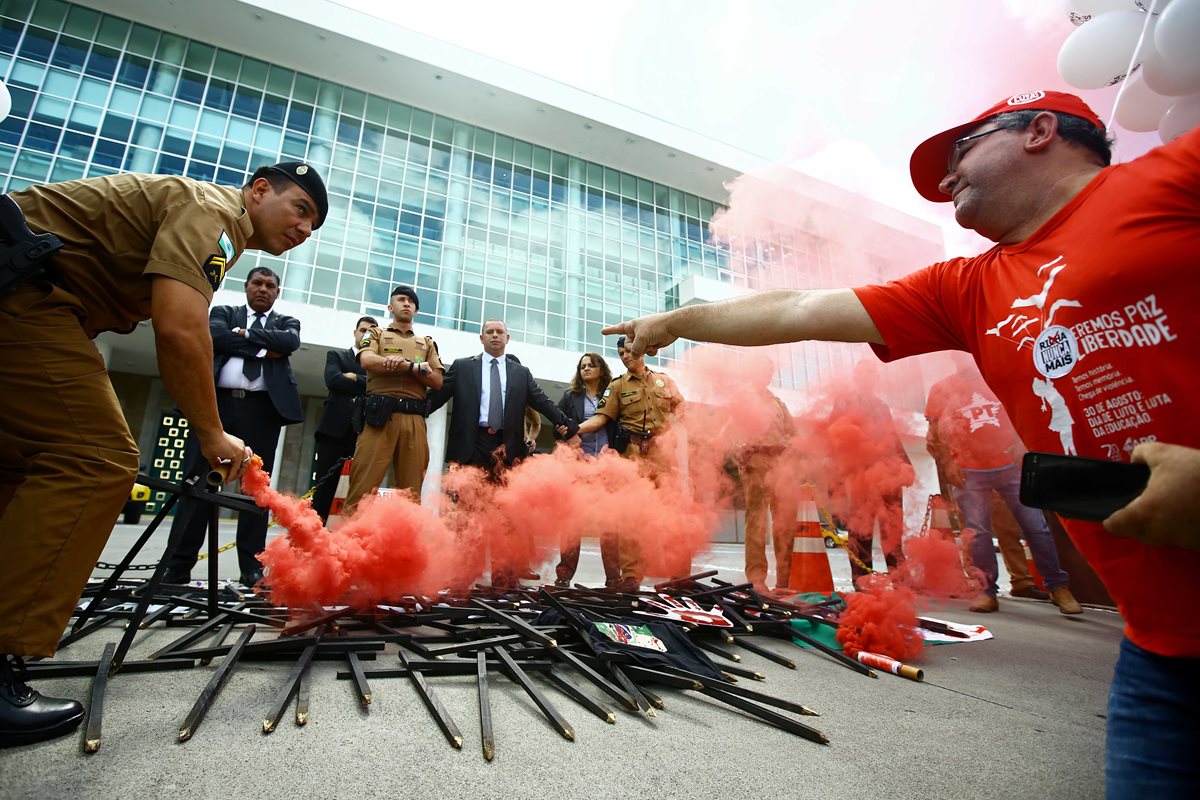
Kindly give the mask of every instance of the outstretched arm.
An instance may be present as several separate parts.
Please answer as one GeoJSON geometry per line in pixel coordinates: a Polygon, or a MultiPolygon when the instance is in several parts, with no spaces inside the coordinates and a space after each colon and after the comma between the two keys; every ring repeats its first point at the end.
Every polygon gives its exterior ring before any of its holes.
{"type": "Polygon", "coordinates": [[[691,306],[664,313],[650,315],[602,329],[602,334],[628,336],[627,346],[637,356],[647,353],[653,355],[679,338],[736,345],[764,345],[806,340],[884,343],[878,329],[852,289],[822,290],[779,289],[757,293],[721,302],[691,306]]]}

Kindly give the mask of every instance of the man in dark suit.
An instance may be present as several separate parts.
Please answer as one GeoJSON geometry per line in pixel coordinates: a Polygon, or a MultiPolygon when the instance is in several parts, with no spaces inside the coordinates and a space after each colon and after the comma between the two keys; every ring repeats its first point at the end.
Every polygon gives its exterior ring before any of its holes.
{"type": "MultiPolygon", "coordinates": [[[[355,348],[328,351],[326,356],[325,383],[329,391],[315,435],[316,443],[316,475],[318,481],[325,480],[317,485],[312,500],[312,507],[320,516],[323,522],[327,520],[338,483],[337,477],[328,477],[329,471],[343,459],[353,456],[357,437],[352,420],[355,398],[365,394],[367,382],[366,370],[358,363],[355,348]]],[[[358,343],[369,329],[379,324],[373,317],[365,316],[359,319],[356,325],[353,342],[358,343]]]]}
{"type": "Polygon", "coordinates": [[[432,414],[453,398],[446,459],[450,462],[477,466],[495,474],[503,467],[529,455],[524,438],[524,416],[526,407],[534,408],[550,420],[560,435],[570,438],[577,426],[570,422],[534,380],[530,371],[504,351],[510,338],[504,323],[499,320],[487,320],[479,337],[485,351],[481,354],[455,360],[446,374],[442,388],[430,395],[428,412],[432,414]]]}
{"type": "MultiPolygon", "coordinates": [[[[226,431],[242,438],[263,461],[263,469],[271,473],[280,432],[284,425],[304,421],[299,392],[287,357],[300,346],[300,323],[297,319],[271,311],[280,291],[279,276],[267,267],[254,267],[245,281],[246,306],[214,306],[210,313],[210,329],[214,351],[214,370],[219,414],[226,431]]],[[[262,578],[261,565],[256,555],[264,549],[268,520],[265,513],[239,514],[237,544],[241,582],[249,587],[262,578]]],[[[208,516],[206,507],[196,509],[170,562],[166,580],[172,583],[186,583],[206,535],[208,516]]],[[[195,437],[189,436],[184,465],[189,474],[202,466],[195,437]]],[[[177,506],[172,534],[182,518],[189,500],[182,498],[177,506]]]]}
{"type": "MultiPolygon", "coordinates": [[[[504,352],[510,338],[503,320],[486,320],[480,336],[484,353],[455,360],[446,374],[441,389],[430,394],[428,410],[431,414],[453,399],[446,458],[448,462],[481,467],[495,478],[503,469],[529,454],[523,431],[526,407],[535,409],[551,421],[561,437],[571,438],[579,426],[570,421],[537,384],[529,369],[504,352]]],[[[515,584],[515,571],[509,566],[493,564],[494,585],[515,584]]],[[[538,578],[527,571],[521,577],[538,578]]]]}

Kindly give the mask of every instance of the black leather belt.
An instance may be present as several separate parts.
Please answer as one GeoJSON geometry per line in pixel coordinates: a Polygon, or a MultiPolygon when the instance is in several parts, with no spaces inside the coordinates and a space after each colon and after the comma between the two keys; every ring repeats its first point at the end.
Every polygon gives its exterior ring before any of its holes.
{"type": "Polygon", "coordinates": [[[223,393],[224,393],[237,399],[243,399],[251,395],[257,395],[266,394],[265,390],[254,390],[234,389],[218,387],[217,391],[223,393]]]}

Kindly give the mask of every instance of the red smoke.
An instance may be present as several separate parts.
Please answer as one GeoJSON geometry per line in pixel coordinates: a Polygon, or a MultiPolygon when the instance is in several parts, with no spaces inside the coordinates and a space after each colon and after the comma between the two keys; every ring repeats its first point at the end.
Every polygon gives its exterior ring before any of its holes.
{"type": "MultiPolygon", "coordinates": [[[[927,532],[923,535],[907,537],[904,544],[906,559],[896,578],[922,594],[942,599],[967,597],[978,593],[982,587],[981,570],[965,565],[959,543],[933,532],[927,532]]],[[[965,549],[969,532],[963,532],[965,549]]]]}
{"type": "MultiPolygon", "coordinates": [[[[262,555],[274,601],[289,606],[343,603],[362,606],[416,594],[431,594],[446,587],[467,588],[487,574],[488,564],[538,567],[556,558],[562,539],[613,532],[633,537],[640,543],[647,578],[686,574],[693,556],[707,550],[733,495],[728,464],[732,451],[762,435],[776,410],[765,386],[773,368],[764,351],[732,351],[726,348],[697,348],[671,370],[687,399],[673,427],[656,442],[650,458],[639,463],[608,452],[589,460],[574,448],[560,445],[551,453],[528,458],[492,481],[479,469],[454,467],[443,478],[443,497],[437,514],[401,492],[367,500],[333,532],[326,530],[308,504],[270,490],[267,476],[255,465],[244,479],[244,490],[273,512],[289,535],[272,540],[262,555]]],[[[806,413],[795,418],[797,429],[770,478],[780,492],[796,497],[802,484],[813,483],[818,497],[843,499],[849,488],[859,500],[845,511],[852,520],[879,504],[872,498],[911,479],[912,467],[880,456],[881,434],[864,423],[830,425],[829,412],[839,394],[859,391],[846,380],[811,398],[806,413]],[[861,473],[847,483],[847,463],[861,473]]],[[[909,563],[900,570],[907,587],[941,596],[969,593],[953,542],[908,538],[909,563]]],[[[881,594],[870,608],[883,608],[894,594],[881,594]]]]}
{"type": "Polygon", "coordinates": [[[444,570],[450,563],[450,538],[437,517],[401,492],[378,498],[366,498],[355,514],[334,532],[327,531],[307,502],[275,492],[269,485],[269,478],[256,460],[243,480],[243,488],[259,505],[270,509],[289,535],[272,540],[261,555],[273,600],[280,605],[299,607],[318,604],[346,603],[361,606],[408,594],[428,594],[444,587],[448,578],[444,570]]]}
{"type": "Polygon", "coordinates": [[[847,607],[840,617],[836,638],[843,646],[847,654],[853,657],[862,650],[883,654],[902,661],[914,660],[922,653],[923,640],[916,628],[915,596],[912,591],[881,575],[871,575],[861,579],[859,591],[846,596],[847,607]]]}
{"type": "MultiPolygon", "coordinates": [[[[267,582],[276,603],[293,606],[339,603],[363,606],[410,594],[429,594],[448,586],[467,587],[482,576],[488,554],[493,565],[536,566],[557,553],[563,533],[591,537],[610,531],[638,537],[647,576],[687,575],[692,555],[707,549],[721,506],[692,496],[679,476],[655,475],[646,466],[608,452],[595,459],[585,459],[575,448],[560,446],[553,453],[529,458],[503,473],[496,484],[475,468],[454,468],[444,477],[445,494],[441,517],[401,493],[366,499],[334,532],[326,530],[308,504],[272,491],[262,470],[254,467],[244,481],[244,489],[261,505],[272,510],[289,535],[272,540],[261,557],[269,573],[267,582]]],[[[681,434],[668,434],[656,442],[662,462],[674,461],[681,434]]],[[[709,476],[703,483],[712,486],[719,482],[709,476]]]]}

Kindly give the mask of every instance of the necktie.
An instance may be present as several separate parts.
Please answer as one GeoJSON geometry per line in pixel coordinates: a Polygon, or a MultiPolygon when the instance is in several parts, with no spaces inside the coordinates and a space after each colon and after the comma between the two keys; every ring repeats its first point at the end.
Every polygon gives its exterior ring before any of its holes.
{"type": "Polygon", "coordinates": [[[502,428],[503,402],[498,360],[494,357],[491,361],[489,402],[488,411],[488,427],[497,431],[502,428]]]}
{"type": "MultiPolygon", "coordinates": [[[[247,380],[252,381],[256,380],[260,377],[262,370],[262,365],[261,360],[255,357],[248,357],[243,359],[243,374],[247,380]]],[[[255,313],[253,322],[250,327],[253,329],[263,329],[262,314],[255,313]]]]}

